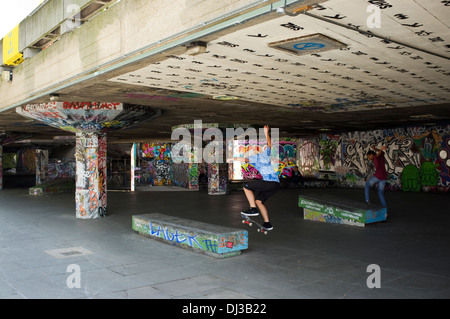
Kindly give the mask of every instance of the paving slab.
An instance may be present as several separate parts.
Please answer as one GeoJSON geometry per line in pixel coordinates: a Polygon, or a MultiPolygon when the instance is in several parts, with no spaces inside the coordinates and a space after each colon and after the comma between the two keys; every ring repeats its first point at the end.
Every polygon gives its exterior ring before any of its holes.
{"type": "Polygon", "coordinates": [[[367,299],[390,298],[450,298],[450,252],[448,248],[450,233],[449,196],[445,194],[386,192],[389,212],[389,220],[363,228],[305,220],[298,204],[299,195],[316,196],[324,193],[364,200],[363,189],[302,188],[281,190],[266,203],[274,229],[266,236],[241,223],[240,211],[248,206],[244,194],[238,191],[222,196],[210,196],[205,192],[109,192],[108,197],[108,216],[95,220],[79,220],[75,218],[75,194],[66,193],[38,196],[29,196],[26,189],[4,189],[0,194],[0,298],[21,299],[47,298],[56,299],[181,299],[236,298],[241,299],[360,298],[367,299]],[[248,231],[249,248],[233,258],[219,259],[151,240],[137,234],[131,227],[132,215],[159,213],[248,231]],[[380,266],[381,288],[368,288],[366,282],[369,275],[366,268],[373,263],[380,266]],[[71,263],[80,266],[81,287],[69,289],[66,282],[71,273],[66,270],[71,263]],[[68,253],[65,259],[52,256],[48,251],[78,248],[91,252],[79,255],[68,253]]]}

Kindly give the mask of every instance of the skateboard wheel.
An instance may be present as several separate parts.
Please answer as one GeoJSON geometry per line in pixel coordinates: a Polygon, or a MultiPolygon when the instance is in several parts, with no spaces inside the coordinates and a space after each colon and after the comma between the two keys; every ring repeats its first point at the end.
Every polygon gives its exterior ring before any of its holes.
{"type": "Polygon", "coordinates": [[[261,232],[261,230],[259,229],[256,231],[261,232]]]}
{"type": "Polygon", "coordinates": [[[263,233],[266,235],[269,233],[266,231],[263,233]]]}
{"type": "Polygon", "coordinates": [[[242,220],[242,223],[245,224],[245,220],[242,220]]]}
{"type": "Polygon", "coordinates": [[[249,226],[252,226],[254,224],[250,223],[249,222],[249,226]]]}

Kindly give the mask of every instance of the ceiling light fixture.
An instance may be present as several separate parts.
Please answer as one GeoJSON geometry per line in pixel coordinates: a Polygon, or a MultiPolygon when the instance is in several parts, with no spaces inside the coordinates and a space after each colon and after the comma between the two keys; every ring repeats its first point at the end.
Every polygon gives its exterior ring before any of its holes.
{"type": "Polygon", "coordinates": [[[60,96],[61,95],[53,93],[51,94],[50,95],[50,101],[58,101],[60,96]]]}
{"type": "Polygon", "coordinates": [[[207,48],[207,43],[202,41],[196,41],[194,42],[193,42],[188,46],[186,50],[186,54],[193,56],[194,56],[205,53],[207,48]]]}

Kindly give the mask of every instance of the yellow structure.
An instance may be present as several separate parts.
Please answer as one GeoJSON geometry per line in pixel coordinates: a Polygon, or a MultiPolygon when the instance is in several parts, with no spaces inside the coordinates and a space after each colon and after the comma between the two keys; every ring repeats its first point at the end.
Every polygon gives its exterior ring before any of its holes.
{"type": "Polygon", "coordinates": [[[19,51],[19,25],[17,25],[12,31],[3,38],[3,64],[13,66],[15,66],[23,62],[23,55],[19,51]]]}

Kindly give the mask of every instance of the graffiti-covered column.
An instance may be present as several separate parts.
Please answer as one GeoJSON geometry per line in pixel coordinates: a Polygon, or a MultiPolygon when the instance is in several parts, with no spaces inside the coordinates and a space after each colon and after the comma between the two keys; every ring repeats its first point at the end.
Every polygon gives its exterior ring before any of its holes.
{"type": "Polygon", "coordinates": [[[208,195],[223,195],[228,193],[229,189],[228,184],[229,184],[228,173],[228,165],[226,161],[223,142],[214,140],[207,146],[211,146],[205,150],[210,154],[207,154],[209,158],[208,162],[208,195]]]}
{"type": "Polygon", "coordinates": [[[203,153],[204,159],[208,165],[208,195],[224,195],[229,193],[229,165],[226,160],[227,156],[226,147],[227,147],[226,128],[231,125],[217,124],[206,124],[206,126],[210,126],[204,131],[203,138],[208,144],[205,147],[203,153]]]}
{"type": "Polygon", "coordinates": [[[224,163],[212,163],[208,165],[208,195],[223,195],[228,193],[228,164],[224,163]]]}
{"type": "Polygon", "coordinates": [[[154,109],[143,106],[133,105],[111,102],[58,102],[54,101],[49,103],[33,104],[17,107],[16,112],[21,115],[41,122],[47,125],[71,132],[76,134],[76,218],[91,219],[105,216],[107,203],[106,168],[106,157],[107,143],[106,134],[115,130],[126,128],[159,116],[161,113],[159,109],[154,109]]]}
{"type": "Polygon", "coordinates": [[[0,190],[4,189],[3,188],[3,147],[0,143],[0,190]]]}
{"type": "Polygon", "coordinates": [[[107,205],[107,184],[106,186],[107,174],[106,159],[107,139],[105,134],[89,133],[76,133],[76,147],[75,151],[76,165],[76,191],[75,195],[76,209],[76,218],[89,219],[102,217],[106,215],[107,205]]]}
{"type": "Polygon", "coordinates": [[[45,182],[47,178],[48,170],[48,166],[49,154],[48,150],[37,149],[36,152],[36,185],[39,185],[45,182]]]}

